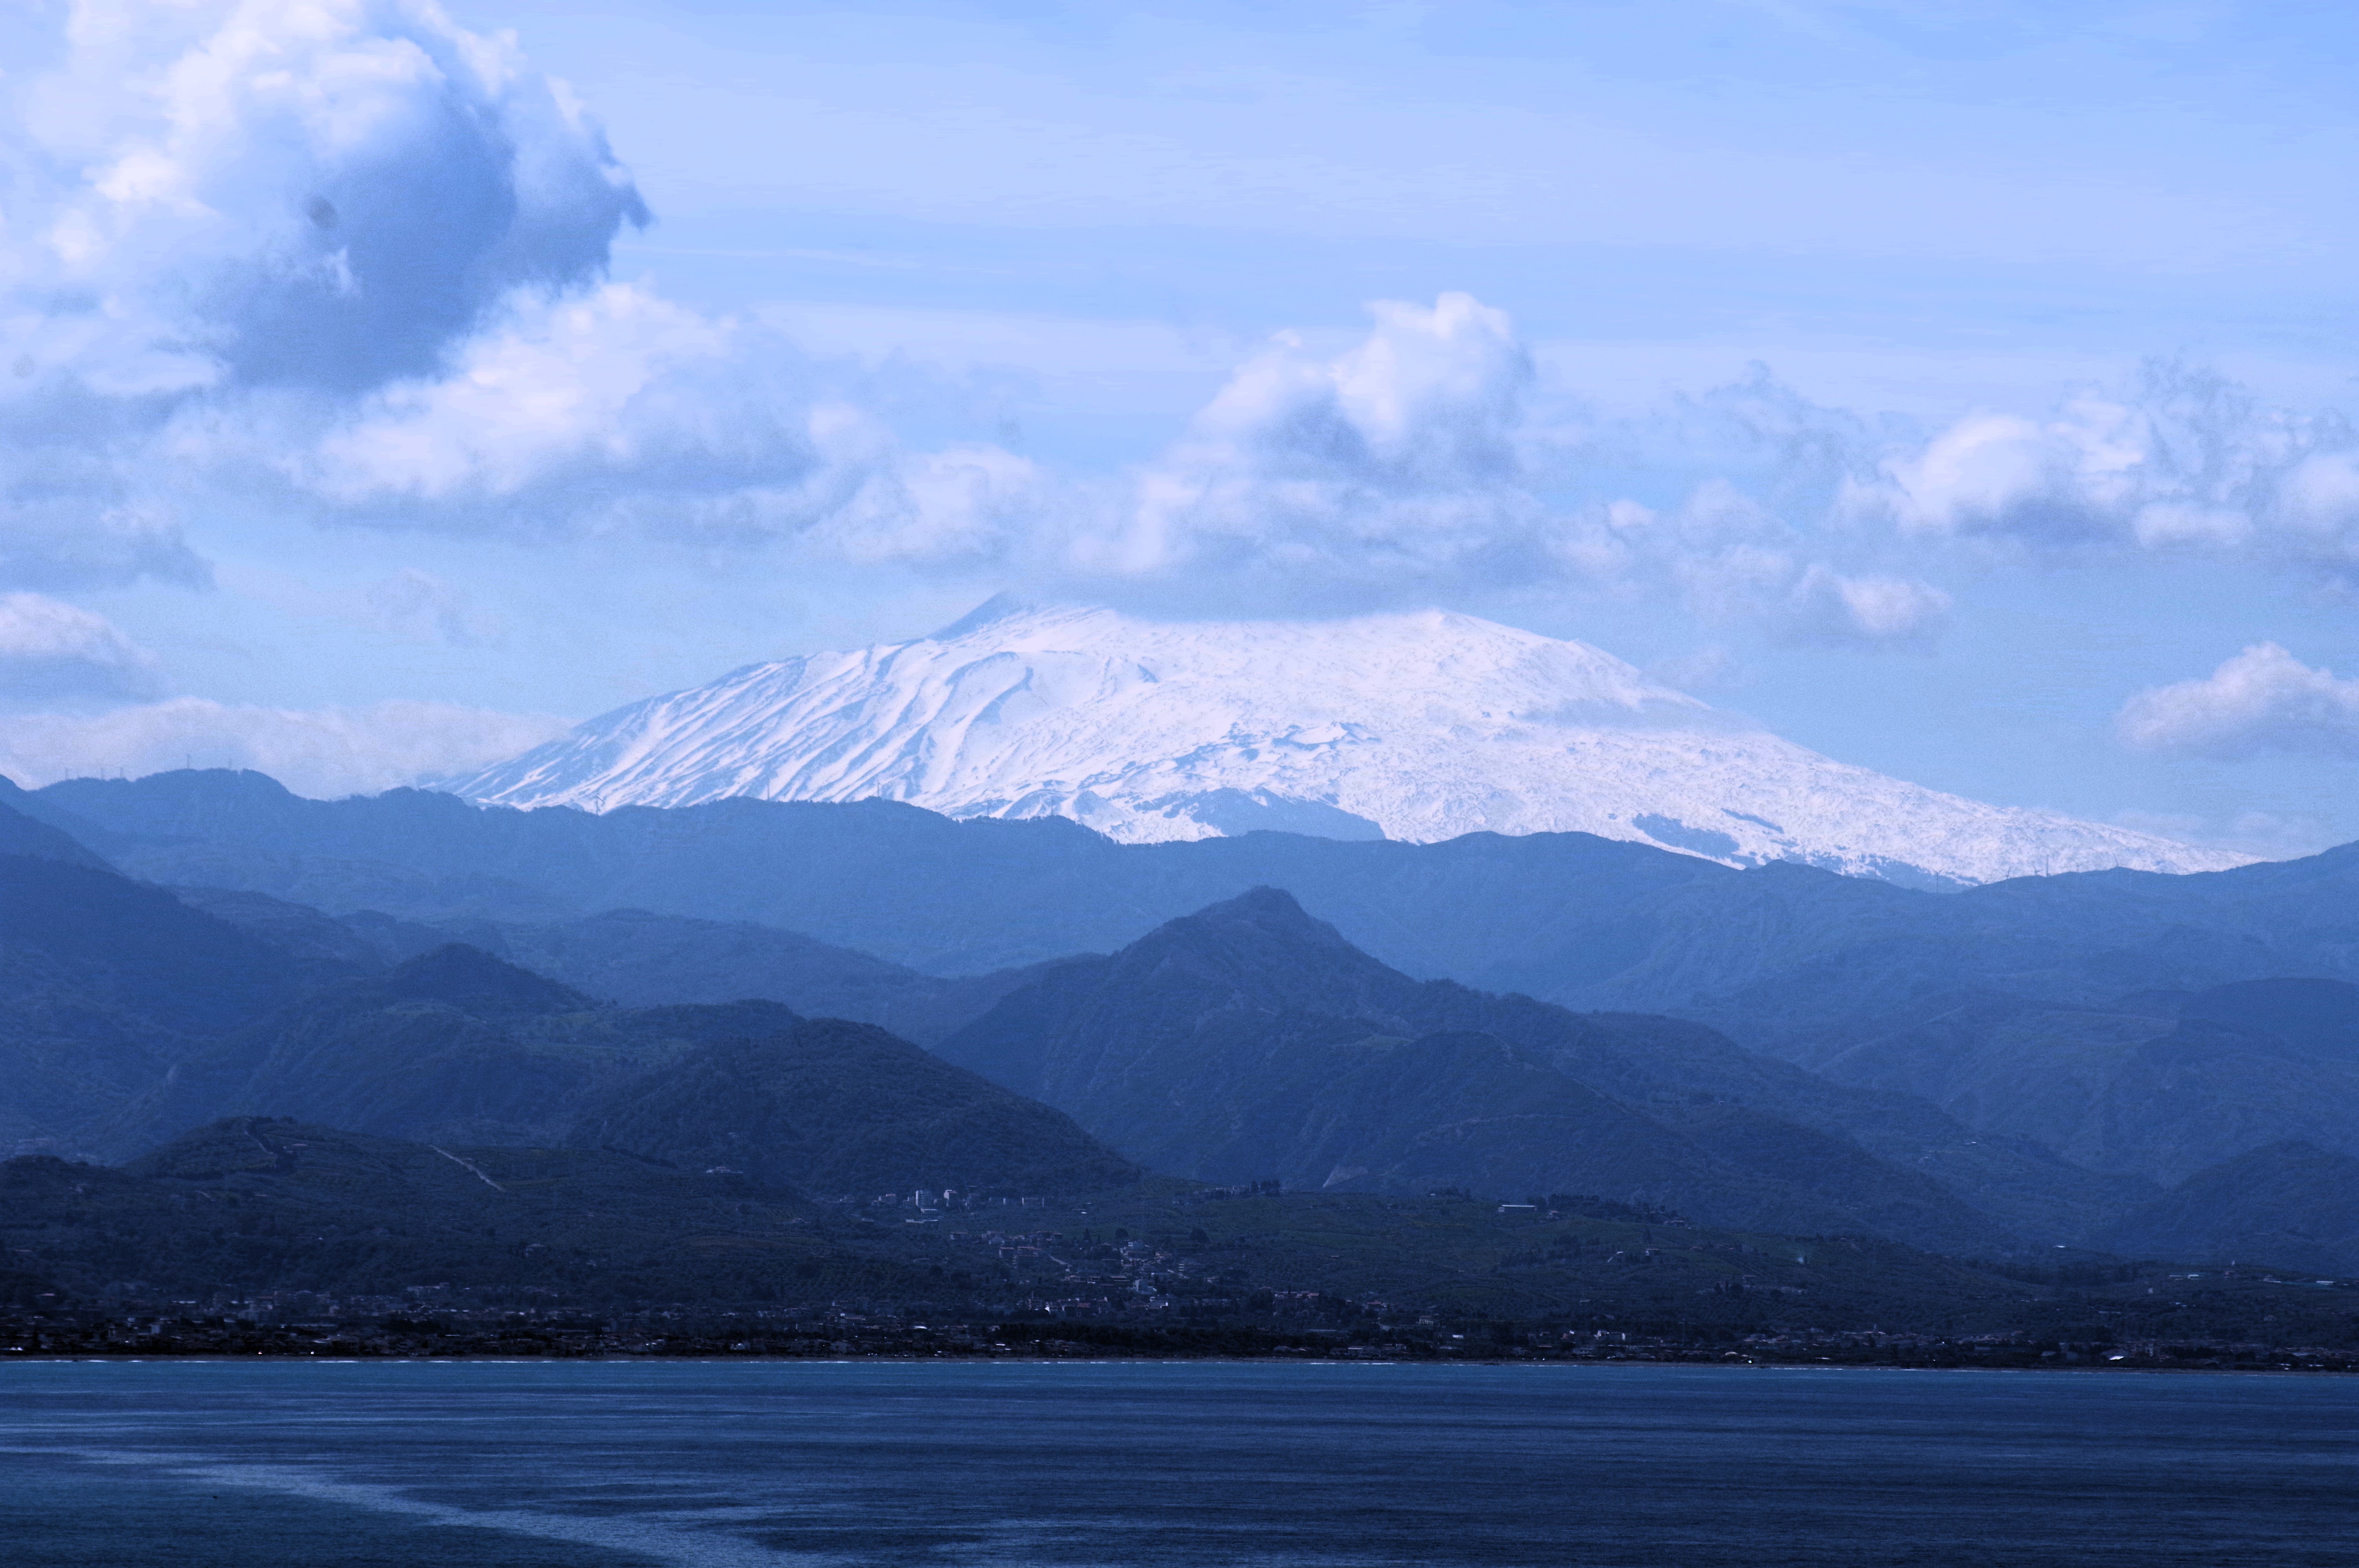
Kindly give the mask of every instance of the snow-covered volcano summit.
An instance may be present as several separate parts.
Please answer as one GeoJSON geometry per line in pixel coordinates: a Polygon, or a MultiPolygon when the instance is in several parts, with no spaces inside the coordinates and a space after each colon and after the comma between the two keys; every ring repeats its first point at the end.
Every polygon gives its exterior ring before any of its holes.
{"type": "Polygon", "coordinates": [[[1266,827],[1330,836],[1436,840],[1471,832],[1579,831],[1669,847],[1739,865],[1785,859],[1904,881],[1966,881],[2118,866],[2175,871],[2221,869],[2239,858],[2039,811],[1992,807],[1839,763],[1715,711],[1597,649],[1436,611],[1307,622],[1156,623],[1098,610],[994,602],[930,638],[745,666],[710,685],[647,699],[587,722],[562,738],[444,787],[478,801],[524,806],[678,806],[732,796],[832,802],[885,796],[958,816],[1066,815],[1122,841],[1197,838],[1266,827]]]}

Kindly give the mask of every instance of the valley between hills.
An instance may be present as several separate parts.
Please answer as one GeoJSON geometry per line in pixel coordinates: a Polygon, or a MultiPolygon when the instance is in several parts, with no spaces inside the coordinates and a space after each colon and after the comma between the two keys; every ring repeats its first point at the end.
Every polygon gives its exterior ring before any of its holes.
{"type": "Polygon", "coordinates": [[[0,1304],[17,1351],[288,1353],[1235,1353],[1895,1359],[1930,1364],[2350,1365],[2359,1324],[2359,849],[2189,875],[2114,871],[1922,890],[1782,862],[1746,869],[1578,832],[1408,844],[1278,834],[1120,845],[1061,819],[954,821],[908,806],[733,801],[605,812],[486,807],[421,791],[311,802],[253,773],[193,772],[0,792],[0,1304]]]}

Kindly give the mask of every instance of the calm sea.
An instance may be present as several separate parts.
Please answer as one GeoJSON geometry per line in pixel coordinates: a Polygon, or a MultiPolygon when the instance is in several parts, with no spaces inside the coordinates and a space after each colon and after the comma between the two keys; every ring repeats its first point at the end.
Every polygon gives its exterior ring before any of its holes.
{"type": "Polygon", "coordinates": [[[2319,1568],[2359,1564],[2359,1379],[1684,1368],[1205,1364],[38,1363],[0,1366],[0,1560],[12,1568],[526,1568],[667,1563],[717,1568],[804,1564],[1677,1565],[1969,1565],[1978,1568],[2319,1568]]]}

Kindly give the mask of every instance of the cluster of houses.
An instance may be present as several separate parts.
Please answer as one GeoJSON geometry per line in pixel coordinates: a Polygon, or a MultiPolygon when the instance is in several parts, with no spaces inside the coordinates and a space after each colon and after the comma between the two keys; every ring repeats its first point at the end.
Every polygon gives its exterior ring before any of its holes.
{"type": "MultiPolygon", "coordinates": [[[[951,1188],[940,1189],[919,1188],[905,1194],[897,1191],[879,1195],[867,1202],[870,1208],[897,1208],[913,1211],[904,1217],[907,1223],[932,1223],[951,1213],[990,1207],[1042,1208],[1047,1201],[1044,1197],[991,1195],[951,1188]]],[[[857,1203],[859,1199],[847,1197],[845,1203],[857,1203]]]]}

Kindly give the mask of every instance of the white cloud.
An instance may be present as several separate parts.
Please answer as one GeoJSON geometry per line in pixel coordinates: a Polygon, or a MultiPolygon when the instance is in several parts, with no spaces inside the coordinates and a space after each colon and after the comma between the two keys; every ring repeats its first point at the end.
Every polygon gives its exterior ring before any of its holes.
{"type": "Polygon", "coordinates": [[[527,69],[510,44],[459,29],[430,0],[84,0],[67,14],[63,63],[11,100],[20,115],[5,127],[8,211],[0,237],[0,582],[59,589],[157,577],[199,583],[206,571],[182,537],[178,515],[202,470],[158,459],[166,427],[206,413],[233,427],[254,420],[253,394],[267,389],[284,409],[320,411],[393,378],[426,373],[515,299],[582,287],[603,273],[612,233],[645,212],[602,138],[560,86],[527,69]]]}
{"type": "Polygon", "coordinates": [[[2347,585],[2359,580],[2359,449],[2312,453],[2289,468],[2277,492],[2277,517],[2299,553],[2332,578],[2347,585]]]}
{"type": "MultiPolygon", "coordinates": [[[[1549,505],[1523,449],[1529,364],[1507,316],[1459,294],[1425,307],[1380,302],[1367,339],[1340,355],[1318,356],[1287,337],[1244,362],[1166,452],[1126,477],[1078,481],[983,442],[911,452],[857,403],[857,390],[765,325],[703,317],[626,285],[519,309],[468,344],[446,375],[396,383],[372,394],[280,471],[303,492],[353,520],[533,538],[631,530],[713,549],[787,548],[855,565],[1006,572],[1073,593],[1265,593],[1341,605],[1503,589],[1549,591],[1603,583],[1669,591],[1723,622],[1752,622],[1789,641],[1864,644],[1921,643],[1937,631],[1948,601],[1936,589],[1886,571],[1843,570],[1812,556],[1799,531],[1726,485],[1705,487],[1680,512],[1549,505]]],[[[1748,386],[1756,423],[1806,419],[1814,410],[1775,407],[1777,388],[1748,386]]],[[[1810,438],[1787,428],[1761,438],[1791,451],[1810,438]]]]}
{"type": "Polygon", "coordinates": [[[22,248],[42,255],[45,283],[86,293],[141,354],[186,357],[185,380],[353,389],[429,371],[517,287],[569,288],[600,275],[617,226],[646,216],[637,195],[570,94],[527,65],[511,42],[459,28],[432,0],[82,0],[71,14],[65,65],[37,86],[27,126],[41,146],[78,171],[44,203],[42,233],[22,248]]]}
{"type": "Polygon", "coordinates": [[[857,488],[813,528],[813,543],[845,560],[860,565],[900,565],[952,569],[1025,558],[1043,522],[1069,504],[1053,478],[1028,460],[987,444],[973,442],[927,453],[897,455],[868,466],[857,488]]]}
{"type": "Polygon", "coordinates": [[[63,700],[140,697],[155,695],[158,686],[158,662],[150,653],[136,644],[103,616],[29,591],[0,594],[0,702],[11,706],[63,700]]]}
{"type": "Polygon", "coordinates": [[[2344,679],[2302,664],[2281,646],[2267,643],[2251,646],[2223,663],[2208,677],[2151,688],[2135,695],[2118,714],[2117,729],[2125,743],[2139,749],[2240,761],[2269,751],[2359,757],[2359,679],[2344,679]]]}
{"type": "MultiPolygon", "coordinates": [[[[473,518],[476,526],[512,526],[519,503],[563,512],[586,489],[603,494],[619,476],[659,486],[666,468],[700,460],[734,469],[779,436],[766,400],[699,396],[698,373],[732,369],[727,329],[633,287],[608,285],[592,294],[519,311],[463,347],[450,373],[399,382],[373,395],[298,460],[306,488],[340,506],[394,518],[473,518]]],[[[725,487],[742,474],[725,473],[709,483],[725,487]]]]}
{"type": "Polygon", "coordinates": [[[1723,480],[1701,484],[1680,507],[1660,513],[1627,501],[1597,509],[1587,555],[1595,575],[1642,588],[1654,586],[1674,594],[1709,625],[1751,624],[1777,642],[1803,645],[1922,649],[1930,645],[1946,625],[1951,600],[1930,584],[1875,569],[1843,570],[1810,553],[1828,544],[1723,480]]]}
{"type": "Polygon", "coordinates": [[[1513,440],[1531,366],[1506,315],[1461,294],[1444,294],[1430,309],[1393,302],[1376,304],[1374,332],[1349,353],[1322,362],[1285,340],[1244,365],[1194,420],[1187,435],[1140,476],[1134,507],[1111,530],[1077,540],[1075,565],[1116,575],[1260,568],[1361,581],[1473,575],[1496,579],[1545,568],[1547,516],[1524,484],[1513,440]]]}
{"type": "Polygon", "coordinates": [[[1930,643],[1946,624],[1951,602],[1948,594],[1923,582],[1881,575],[1846,575],[1815,562],[1802,569],[1787,590],[1782,606],[1784,629],[1791,640],[1829,644],[1896,645],[1930,643]]]}
{"type": "Polygon", "coordinates": [[[299,794],[321,797],[373,792],[485,766],[550,739],[566,730],[568,721],[545,715],[514,714],[440,703],[393,700],[365,707],[296,709],[226,705],[193,697],[82,716],[50,713],[15,718],[0,729],[0,773],[33,788],[60,778],[119,772],[136,775],[189,765],[252,769],[270,774],[299,794]]]}
{"type": "MultiPolygon", "coordinates": [[[[1321,360],[1288,339],[1246,362],[1193,421],[1187,436],[1137,475],[1133,495],[1073,524],[1064,568],[1082,588],[1111,582],[1197,582],[1237,591],[1276,584],[1293,600],[1427,600],[1457,592],[1611,588],[1673,596],[1713,623],[1751,623],[1785,641],[1867,646],[1924,644],[1939,633],[1950,601],[1939,589],[1889,570],[1839,568],[1791,517],[1723,481],[1699,485],[1682,505],[1663,511],[1624,498],[1552,500],[1543,492],[1596,491],[1588,469],[1626,468],[1626,449],[1665,432],[1536,427],[1525,409],[1532,367],[1507,316],[1464,295],[1443,295],[1431,308],[1382,302],[1369,338],[1341,356],[1321,360]]],[[[1813,427],[1814,411],[1760,376],[1683,411],[1682,428],[1730,427],[1787,464],[1843,462],[1854,432],[1813,427]]]]}
{"type": "Polygon", "coordinates": [[[465,346],[447,375],[399,382],[372,394],[304,450],[276,462],[303,497],[330,503],[343,520],[533,539],[630,531],[704,547],[745,549],[789,543],[859,563],[964,564],[1006,557],[1038,505],[1041,479],[1030,462],[984,444],[911,453],[832,380],[842,373],[814,363],[789,341],[762,325],[702,316],[631,286],[611,285],[561,300],[526,303],[465,346]]]}
{"type": "Polygon", "coordinates": [[[1965,417],[1911,448],[1885,455],[1874,472],[1845,482],[1837,511],[1854,519],[1889,523],[1904,536],[1931,544],[1963,540],[2084,556],[2164,551],[2246,559],[2347,582],[2359,576],[2359,438],[2340,416],[2267,408],[2216,374],[2154,364],[2128,395],[2078,394],[2047,419],[1988,411],[1965,417]]]}

